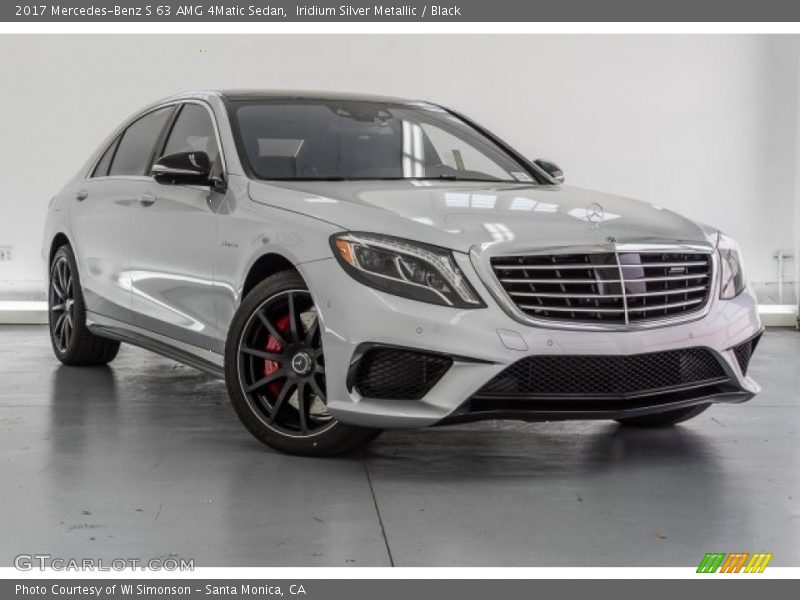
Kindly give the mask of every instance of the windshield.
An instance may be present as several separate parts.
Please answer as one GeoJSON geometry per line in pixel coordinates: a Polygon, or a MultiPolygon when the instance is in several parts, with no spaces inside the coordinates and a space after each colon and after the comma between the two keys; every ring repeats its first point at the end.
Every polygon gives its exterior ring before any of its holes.
{"type": "Polygon", "coordinates": [[[400,104],[364,101],[274,99],[232,102],[236,134],[252,173],[260,179],[279,180],[435,179],[476,181],[535,182],[530,171],[492,141],[459,118],[436,106],[422,103],[400,104]]]}

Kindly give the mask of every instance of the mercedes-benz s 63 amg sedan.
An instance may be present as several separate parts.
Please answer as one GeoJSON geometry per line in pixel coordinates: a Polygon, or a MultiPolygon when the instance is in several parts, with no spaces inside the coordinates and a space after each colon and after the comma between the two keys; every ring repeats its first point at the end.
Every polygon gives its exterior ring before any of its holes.
{"type": "Polygon", "coordinates": [[[351,450],[369,441],[383,428],[421,427],[483,419],[614,419],[632,425],[669,425],[693,417],[715,402],[744,402],[760,390],[746,372],[762,328],[735,242],[719,232],[654,205],[564,186],[562,173],[552,162],[527,160],[499,138],[457,112],[428,102],[324,93],[248,91],[191,93],[163,100],[143,109],[117,129],[50,203],[43,252],[49,266],[50,333],[56,357],[69,366],[111,362],[123,341],[140,346],[225,378],[232,403],[244,425],[262,442],[285,452],[318,456],[351,450]]]}

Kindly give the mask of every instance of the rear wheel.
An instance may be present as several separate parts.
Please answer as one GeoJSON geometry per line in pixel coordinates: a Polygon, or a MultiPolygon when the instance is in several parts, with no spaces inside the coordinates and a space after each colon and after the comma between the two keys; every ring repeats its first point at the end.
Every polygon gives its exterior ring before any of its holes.
{"type": "Polygon", "coordinates": [[[86,324],[86,311],[74,254],[69,246],[62,246],[56,252],[51,263],[48,299],[50,336],[53,349],[57,358],[66,365],[79,366],[100,365],[108,363],[116,357],[120,346],[119,342],[99,337],[91,333],[86,324]]]}
{"type": "Polygon", "coordinates": [[[646,427],[664,427],[673,425],[691,419],[705,411],[711,405],[707,404],[703,404],[670,411],[637,417],[624,418],[617,421],[621,424],[627,426],[646,427]]]}
{"type": "Polygon", "coordinates": [[[233,405],[241,421],[254,436],[271,447],[287,453],[311,456],[335,455],[355,450],[373,439],[380,431],[345,425],[337,421],[327,409],[324,354],[317,310],[311,295],[299,274],[291,270],[269,277],[250,292],[235,315],[226,345],[225,364],[226,382],[233,405]]]}

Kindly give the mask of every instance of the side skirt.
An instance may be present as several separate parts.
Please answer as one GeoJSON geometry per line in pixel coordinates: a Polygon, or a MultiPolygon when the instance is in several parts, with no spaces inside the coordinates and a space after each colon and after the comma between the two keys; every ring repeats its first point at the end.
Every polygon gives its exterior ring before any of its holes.
{"type": "Polygon", "coordinates": [[[133,345],[153,352],[204,372],[215,377],[224,378],[224,359],[222,355],[211,351],[165,337],[132,325],[114,320],[94,313],[87,313],[87,324],[89,329],[93,334],[133,345]]]}

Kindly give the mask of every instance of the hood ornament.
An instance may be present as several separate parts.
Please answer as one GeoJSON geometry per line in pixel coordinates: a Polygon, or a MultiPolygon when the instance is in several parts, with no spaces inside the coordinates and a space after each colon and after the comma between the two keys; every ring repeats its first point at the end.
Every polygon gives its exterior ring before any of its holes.
{"type": "Polygon", "coordinates": [[[589,223],[591,228],[595,230],[599,229],[600,223],[604,220],[605,214],[603,208],[599,203],[593,202],[586,207],[586,219],[589,223]]]}

